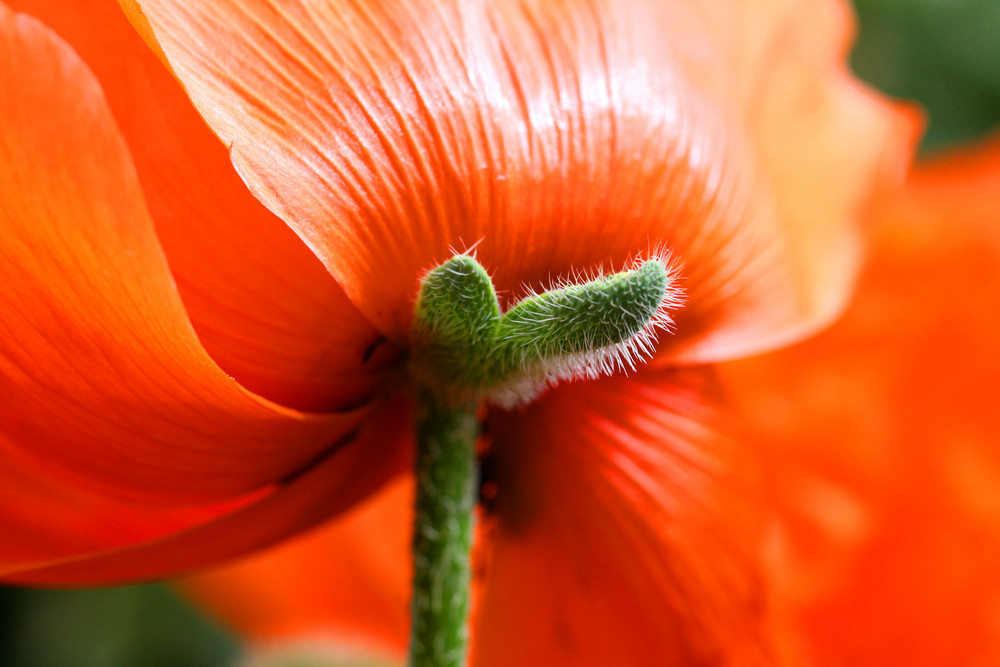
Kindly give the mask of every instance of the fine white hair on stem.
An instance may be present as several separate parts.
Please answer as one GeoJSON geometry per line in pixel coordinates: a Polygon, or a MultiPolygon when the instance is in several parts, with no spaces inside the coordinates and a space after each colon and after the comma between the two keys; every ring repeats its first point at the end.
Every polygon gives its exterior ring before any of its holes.
{"type": "Polygon", "coordinates": [[[672,330],[671,312],[682,305],[683,293],[678,285],[679,267],[665,250],[636,255],[619,270],[607,273],[599,269],[577,270],[554,281],[549,290],[529,294],[502,313],[490,275],[472,254],[473,247],[430,270],[423,279],[415,308],[413,369],[422,382],[439,388],[457,402],[489,400],[506,408],[529,401],[560,380],[594,378],[618,372],[630,373],[654,354],[659,336],[672,330]]]}
{"type": "MultiPolygon", "coordinates": [[[[497,349],[514,353],[502,363],[513,369],[504,380],[489,391],[489,399],[502,407],[512,407],[530,401],[548,387],[565,380],[591,379],[619,372],[633,372],[653,355],[660,335],[673,330],[672,312],[684,304],[683,290],[677,285],[680,269],[669,253],[661,248],[646,254],[637,254],[617,272],[605,273],[599,268],[591,271],[576,270],[554,281],[549,290],[541,293],[533,291],[506,314],[505,318],[516,317],[518,325],[500,332],[497,349]],[[655,278],[664,279],[664,287],[657,295],[658,302],[640,318],[614,301],[600,304],[587,302],[606,283],[625,274],[634,274],[651,262],[656,265],[655,278]],[[515,313],[523,303],[536,303],[540,305],[524,313],[515,313]]],[[[639,303],[633,303],[632,310],[644,310],[639,303]]]]}

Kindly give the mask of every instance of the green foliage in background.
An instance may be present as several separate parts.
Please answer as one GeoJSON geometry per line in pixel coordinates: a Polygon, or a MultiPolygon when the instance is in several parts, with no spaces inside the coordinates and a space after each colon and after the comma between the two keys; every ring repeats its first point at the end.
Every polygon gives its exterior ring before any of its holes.
{"type": "Polygon", "coordinates": [[[0,588],[0,664],[9,667],[217,667],[233,664],[238,653],[237,642],[198,614],[163,585],[145,585],[118,588],[70,591],[34,591],[12,588],[0,588]]]}
{"type": "MultiPolygon", "coordinates": [[[[981,136],[1000,125],[1000,0],[855,0],[861,25],[851,63],[859,75],[891,95],[919,101],[930,113],[930,123],[923,147],[925,153],[981,136]]],[[[162,586],[140,586],[86,591],[32,591],[0,587],[0,665],[14,667],[230,667],[238,657],[237,642],[162,586]]]]}
{"type": "Polygon", "coordinates": [[[1000,124],[1000,0],[856,0],[860,28],[852,59],[852,66],[860,76],[892,96],[916,100],[929,112],[930,125],[921,150],[926,153],[982,136],[1000,124]]]}

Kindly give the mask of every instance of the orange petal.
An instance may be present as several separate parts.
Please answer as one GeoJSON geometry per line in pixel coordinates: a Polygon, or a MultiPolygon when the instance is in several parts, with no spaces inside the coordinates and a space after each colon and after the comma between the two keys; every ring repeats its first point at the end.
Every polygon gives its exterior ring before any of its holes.
{"type": "Polygon", "coordinates": [[[474,629],[474,665],[655,665],[756,664],[766,656],[765,615],[757,565],[753,480],[737,449],[717,431],[720,416],[713,408],[714,382],[702,369],[681,372],[663,371],[572,385],[551,393],[523,412],[506,415],[491,422],[496,475],[495,522],[488,522],[474,629]]]}
{"type": "Polygon", "coordinates": [[[811,342],[767,357],[730,366],[727,372],[735,394],[754,425],[755,445],[763,451],[776,511],[776,581],[802,631],[804,650],[816,665],[987,665],[1000,663],[1000,571],[1000,463],[996,381],[1000,363],[1000,137],[978,149],[943,157],[916,169],[884,245],[874,257],[856,301],[841,323],[811,342]]]}
{"type": "Polygon", "coordinates": [[[155,225],[183,301],[203,345],[220,366],[249,389],[268,398],[299,409],[322,411],[355,403],[366,396],[380,378],[378,358],[365,363],[365,352],[378,338],[378,334],[356,309],[316,257],[282,222],[255,200],[232,167],[226,147],[207,127],[173,77],[136,34],[115,3],[104,0],[12,0],[8,5],[38,18],[68,41],[99,79],[112,112],[130,148],[155,225]]]}
{"type": "Polygon", "coordinates": [[[158,508],[143,507],[127,502],[118,502],[101,493],[75,485],[72,479],[58,474],[52,467],[18,454],[0,435],[0,448],[3,452],[3,464],[0,468],[0,520],[5,538],[0,545],[0,575],[94,552],[123,547],[139,542],[158,538],[213,519],[237,508],[249,499],[240,499],[206,507],[158,508]]]}
{"type": "Polygon", "coordinates": [[[235,0],[195,4],[181,0],[138,0],[161,48],[208,123],[232,149],[232,160],[254,193],[301,235],[367,316],[395,340],[404,340],[420,273],[472,243],[506,297],[573,270],[620,264],[639,251],[665,245],[683,263],[688,302],[667,356],[688,361],[718,359],[777,344],[826,322],[838,310],[851,283],[858,247],[857,215],[873,189],[897,176],[913,141],[911,121],[856,87],[840,64],[846,22],[840,4],[806,0],[712,5],[654,0],[503,3],[417,0],[371,3],[235,0]]]}
{"type": "Polygon", "coordinates": [[[203,607],[223,620],[228,626],[257,642],[268,643],[305,638],[331,638],[354,644],[366,645],[396,654],[401,661],[406,652],[409,632],[409,601],[412,572],[409,562],[413,508],[413,477],[405,476],[331,525],[256,556],[194,576],[181,584],[182,589],[203,607]]]}
{"type": "Polygon", "coordinates": [[[411,429],[410,413],[405,405],[391,404],[385,407],[386,417],[370,422],[357,439],[264,497],[217,518],[205,515],[203,523],[158,539],[139,541],[127,548],[120,547],[6,575],[5,579],[14,583],[37,585],[113,584],[158,578],[187,572],[267,547],[318,525],[374,493],[387,481],[411,465],[412,442],[407,436],[411,429]],[[372,465],[373,455],[380,465],[372,465]]]}
{"type": "MultiPolygon", "coordinates": [[[[756,664],[766,654],[765,617],[756,567],[755,486],[736,449],[715,431],[717,416],[707,401],[714,385],[704,371],[646,373],[630,380],[614,379],[560,387],[523,412],[497,415],[490,419],[491,455],[484,481],[499,490],[480,525],[473,623],[475,667],[526,665],[756,664]]],[[[333,637],[371,645],[403,655],[408,637],[409,554],[412,514],[412,484],[408,479],[347,518],[295,543],[198,577],[186,584],[194,596],[236,629],[258,640],[333,637]]]]}
{"type": "MultiPolygon", "coordinates": [[[[718,53],[710,53],[699,40],[682,36],[678,50],[698,89],[728,108],[733,108],[764,178],[772,210],[780,222],[790,283],[772,292],[758,290],[753,296],[770,301],[789,293],[792,298],[780,303],[759,304],[757,314],[747,309],[726,314],[728,318],[772,316],[785,326],[775,326],[764,320],[766,340],[756,340],[738,327],[719,327],[693,349],[681,350],[682,357],[706,360],[726,359],[793,342],[823,327],[843,311],[856,274],[866,231],[862,224],[874,200],[897,188],[905,172],[923,124],[921,114],[914,108],[892,106],[854,79],[845,63],[854,27],[848,3],[837,0],[714,0],[710,3],[661,3],[665,7],[692,5],[678,12],[700,26],[688,34],[712,34],[718,53]]],[[[736,282],[721,287],[723,293],[740,285],[736,282]]],[[[678,319],[678,328],[685,327],[683,311],[678,319]]],[[[747,324],[751,334],[761,324],[747,324]]]]}
{"type": "Polygon", "coordinates": [[[200,345],[190,325],[155,236],[129,156],[96,81],[72,50],[38,22],[0,6],[0,187],[1,192],[0,297],[0,429],[9,445],[53,466],[66,467],[114,495],[188,503],[202,503],[238,495],[286,477],[332,447],[363,419],[363,410],[319,417],[282,409],[251,394],[222,372],[200,345]]]}

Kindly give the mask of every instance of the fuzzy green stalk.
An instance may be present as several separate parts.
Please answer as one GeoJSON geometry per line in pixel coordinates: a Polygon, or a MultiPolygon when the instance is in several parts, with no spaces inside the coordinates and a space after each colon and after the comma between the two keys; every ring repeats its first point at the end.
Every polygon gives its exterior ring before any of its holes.
{"type": "Polygon", "coordinates": [[[440,403],[431,393],[424,393],[420,400],[418,417],[416,475],[417,479],[416,520],[414,539],[414,586],[412,602],[411,666],[416,667],[465,667],[467,650],[470,572],[470,552],[472,544],[473,512],[477,496],[476,440],[480,428],[474,411],[440,403]]]}
{"type": "Polygon", "coordinates": [[[486,400],[509,405],[528,400],[561,377],[590,377],[627,366],[647,352],[656,328],[669,324],[664,309],[677,303],[671,274],[660,260],[648,260],[636,269],[527,297],[503,315],[490,277],[474,257],[458,255],[430,271],[423,280],[414,311],[412,371],[418,394],[416,475],[417,483],[411,647],[411,667],[465,667],[467,650],[471,542],[477,490],[476,442],[479,432],[477,413],[486,400]]]}

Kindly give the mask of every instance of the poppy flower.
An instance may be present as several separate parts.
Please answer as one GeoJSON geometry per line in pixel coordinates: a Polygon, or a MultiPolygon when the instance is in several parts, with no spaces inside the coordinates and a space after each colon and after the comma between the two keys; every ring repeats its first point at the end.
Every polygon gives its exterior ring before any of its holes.
{"type": "Polygon", "coordinates": [[[617,264],[651,247],[666,247],[679,262],[687,303],[643,372],[562,386],[519,412],[490,409],[483,547],[490,563],[477,614],[482,627],[517,629],[522,641],[480,631],[479,646],[512,661],[542,646],[603,665],[609,656],[635,664],[668,655],[703,664],[762,649],[753,521],[740,489],[751,483],[737,448],[716,427],[715,382],[704,364],[772,348],[822,328],[841,308],[852,283],[862,239],[861,215],[873,195],[899,178],[912,142],[913,120],[854,83],[841,64],[849,21],[835,2],[692,3],[655,1],[306,3],[299,0],[129,1],[88,1],[19,0],[0,4],[0,112],[3,337],[0,341],[0,522],[8,536],[0,550],[0,570],[7,581],[50,585],[128,581],[182,572],[259,548],[319,524],[369,496],[408,467],[412,442],[406,359],[414,300],[425,272],[473,243],[507,305],[553,279],[617,264]],[[552,615],[545,625],[532,624],[528,606],[552,615]]]}
{"type": "MultiPolygon", "coordinates": [[[[997,397],[1000,269],[1000,137],[918,164],[901,198],[880,210],[876,249],[861,280],[857,298],[839,323],[810,341],[763,356],[722,364],[720,370],[728,396],[744,422],[739,443],[758,455],[768,527],[761,533],[769,574],[764,577],[777,651],[794,665],[991,665],[1000,660],[1000,634],[996,611],[1000,602],[1000,516],[997,397]]],[[[405,552],[407,523],[400,517],[410,490],[401,481],[330,527],[277,549],[187,580],[184,590],[231,625],[261,643],[299,641],[316,652],[327,642],[396,660],[404,647],[406,577],[399,564],[405,552]]]]}

